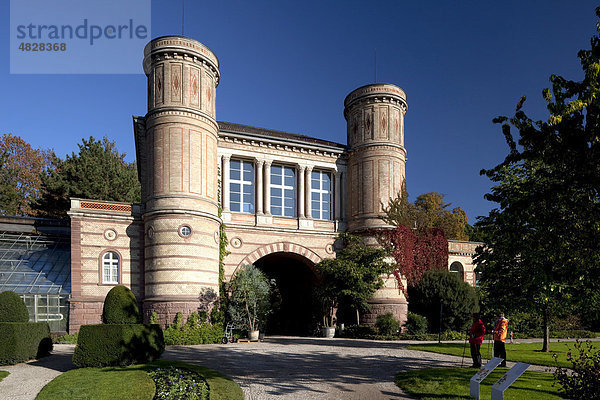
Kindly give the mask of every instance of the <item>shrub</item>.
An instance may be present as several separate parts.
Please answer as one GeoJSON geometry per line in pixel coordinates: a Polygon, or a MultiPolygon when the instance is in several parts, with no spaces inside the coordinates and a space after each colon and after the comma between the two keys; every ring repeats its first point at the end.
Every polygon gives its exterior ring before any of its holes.
{"type": "Polygon", "coordinates": [[[187,322],[183,325],[183,315],[179,313],[175,317],[175,322],[165,329],[163,333],[166,345],[184,345],[207,344],[220,343],[224,335],[223,327],[219,324],[210,324],[197,313],[193,313],[188,317],[187,322]]]}
{"type": "Polygon", "coordinates": [[[343,331],[340,336],[348,338],[369,338],[374,337],[377,333],[374,327],[366,325],[349,325],[343,331]]]}
{"type": "Polygon", "coordinates": [[[78,332],[77,332],[73,334],[66,334],[58,336],[54,342],[56,343],[63,344],[76,344],[78,339],[78,332]]]}
{"type": "Polygon", "coordinates": [[[14,364],[27,361],[34,358],[39,358],[49,354],[52,350],[52,342],[48,324],[44,322],[1,322],[0,327],[0,365],[10,364],[14,364]]]}
{"type": "Polygon", "coordinates": [[[380,335],[393,335],[398,333],[400,327],[400,323],[396,320],[391,312],[377,316],[376,322],[376,326],[377,330],[380,335]]]}
{"type": "Polygon", "coordinates": [[[17,293],[10,291],[7,291],[0,293],[0,322],[29,322],[29,314],[26,306],[23,300],[17,293]]]}
{"type": "Polygon", "coordinates": [[[164,350],[164,340],[162,330],[159,325],[143,324],[102,324],[97,325],[84,325],[80,328],[77,345],[74,352],[73,359],[74,364],[80,367],[121,366],[152,361],[159,358],[164,350]]]}
{"type": "Polygon", "coordinates": [[[411,311],[427,317],[429,327],[432,332],[438,332],[440,322],[440,304],[443,303],[442,322],[442,330],[448,330],[465,331],[470,325],[472,313],[478,310],[478,302],[475,290],[467,283],[461,280],[457,275],[445,270],[430,270],[425,273],[419,283],[414,287],[409,287],[409,306],[411,311]]]}
{"type": "Polygon", "coordinates": [[[554,374],[555,380],[563,387],[559,390],[564,394],[566,398],[575,399],[579,399],[596,400],[600,399],[600,349],[595,348],[590,341],[583,343],[578,340],[574,346],[574,352],[569,351],[567,354],[567,360],[573,364],[571,370],[564,368],[558,367],[554,374]]]}
{"type": "Polygon", "coordinates": [[[108,293],[105,299],[102,316],[102,322],[105,324],[137,324],[142,322],[142,318],[135,297],[129,288],[120,285],[112,288],[108,293]]]}
{"type": "Polygon", "coordinates": [[[427,333],[427,319],[420,315],[408,311],[407,317],[407,321],[404,325],[404,333],[411,335],[419,335],[427,333]]]}

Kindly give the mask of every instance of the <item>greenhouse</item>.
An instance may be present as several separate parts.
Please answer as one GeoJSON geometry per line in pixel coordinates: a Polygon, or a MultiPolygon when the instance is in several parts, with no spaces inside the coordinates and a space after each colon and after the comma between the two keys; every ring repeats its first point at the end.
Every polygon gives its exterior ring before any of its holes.
{"type": "Polygon", "coordinates": [[[69,302],[71,290],[70,267],[70,232],[69,221],[33,218],[15,217],[0,217],[0,292],[11,290],[18,293],[24,300],[28,308],[31,321],[47,321],[52,332],[66,332],[68,324],[69,302]]]}

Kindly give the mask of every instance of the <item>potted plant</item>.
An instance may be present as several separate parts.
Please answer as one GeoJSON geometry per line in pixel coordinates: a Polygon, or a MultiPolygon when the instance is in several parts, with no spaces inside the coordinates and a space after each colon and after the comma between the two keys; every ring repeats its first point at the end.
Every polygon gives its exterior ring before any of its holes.
{"type": "Polygon", "coordinates": [[[337,310],[337,296],[327,290],[328,288],[324,286],[317,287],[316,298],[319,304],[323,320],[322,319],[323,324],[321,329],[323,337],[329,338],[333,338],[335,334],[335,317],[337,310]]]}
{"type": "Polygon", "coordinates": [[[230,297],[228,310],[231,320],[239,327],[247,329],[249,339],[256,341],[259,339],[259,327],[265,321],[270,309],[269,299],[270,291],[270,286],[268,281],[264,274],[257,268],[253,265],[245,265],[238,270],[230,283],[231,297],[230,297]]]}

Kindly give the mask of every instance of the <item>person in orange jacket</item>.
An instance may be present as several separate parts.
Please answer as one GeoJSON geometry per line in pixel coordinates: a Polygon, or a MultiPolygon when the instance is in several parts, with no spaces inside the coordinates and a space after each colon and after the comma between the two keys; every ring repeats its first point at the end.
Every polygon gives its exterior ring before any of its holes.
{"type": "Polygon", "coordinates": [[[469,335],[469,339],[471,354],[473,362],[472,368],[481,368],[481,357],[480,348],[486,331],[483,323],[480,318],[479,313],[473,313],[473,323],[470,330],[469,335]]]}
{"type": "Polygon", "coordinates": [[[505,318],[503,313],[500,312],[497,319],[494,324],[494,357],[498,357],[503,359],[502,364],[501,362],[500,367],[506,367],[506,357],[505,340],[507,335],[508,319],[505,318]]]}

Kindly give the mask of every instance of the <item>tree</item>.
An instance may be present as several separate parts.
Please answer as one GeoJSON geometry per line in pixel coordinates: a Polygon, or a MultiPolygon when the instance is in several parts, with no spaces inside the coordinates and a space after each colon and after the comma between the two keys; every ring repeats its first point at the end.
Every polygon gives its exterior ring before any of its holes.
{"type": "Polygon", "coordinates": [[[269,303],[270,291],[269,281],[261,271],[253,265],[247,265],[238,270],[231,282],[231,296],[229,300],[229,313],[232,320],[240,326],[244,326],[250,331],[257,331],[261,325],[265,323],[270,307],[269,303]]]}
{"type": "Polygon", "coordinates": [[[474,289],[467,283],[459,279],[457,275],[445,270],[432,270],[426,272],[417,285],[409,289],[410,298],[409,309],[413,312],[426,317],[430,328],[434,333],[440,329],[440,307],[442,307],[442,328],[460,331],[464,331],[469,324],[473,312],[477,311],[478,305],[477,296],[474,289]]]}
{"type": "Polygon", "coordinates": [[[141,190],[137,175],[136,163],[129,163],[124,160],[126,153],[119,153],[114,142],[108,140],[105,136],[101,141],[91,137],[87,140],[82,139],[82,143],[78,145],[80,153],[68,155],[64,161],[57,158],[53,160],[54,168],[50,170],[42,178],[43,195],[36,207],[46,216],[64,218],[70,207],[70,197],[128,202],[132,203],[139,202],[141,190]]]}
{"type": "Polygon", "coordinates": [[[386,250],[378,246],[369,246],[364,243],[362,238],[348,234],[340,234],[339,239],[345,246],[336,255],[336,259],[324,259],[315,266],[321,282],[317,287],[317,297],[321,302],[325,326],[333,326],[334,310],[342,303],[357,311],[357,319],[360,312],[369,311],[369,302],[376,290],[384,286],[382,275],[391,273],[393,266],[385,262],[386,250]]]}
{"type": "MultiPolygon", "coordinates": [[[[502,130],[509,148],[509,153],[501,164],[491,169],[482,171],[495,185],[485,197],[499,205],[475,225],[482,233],[485,245],[477,250],[476,261],[478,270],[482,272],[481,286],[490,301],[507,310],[542,310],[544,336],[543,351],[548,351],[549,321],[552,312],[572,303],[582,303],[592,294],[600,290],[600,201],[600,78],[600,38],[597,33],[591,40],[591,50],[581,50],[578,55],[585,77],[580,83],[551,75],[552,90],[544,89],[543,93],[550,116],[547,121],[533,121],[523,112],[524,96],[518,103],[513,118],[497,117],[494,122],[502,124],[502,130]],[[518,130],[518,142],[514,138],[511,128],[518,130]]],[[[600,7],[595,12],[600,18],[600,7]]]]}
{"type": "Polygon", "coordinates": [[[32,204],[40,197],[41,175],[44,169],[48,166],[52,153],[48,150],[34,149],[20,137],[9,134],[3,134],[0,138],[0,164],[1,168],[0,177],[0,214],[5,215],[30,216],[36,215],[36,211],[32,208],[32,204]]]}
{"type": "Polygon", "coordinates": [[[414,203],[408,202],[408,193],[406,187],[406,181],[404,180],[401,191],[396,198],[392,199],[384,209],[385,215],[382,219],[387,223],[394,226],[398,226],[402,225],[409,228],[420,229],[429,229],[433,228],[442,229],[444,235],[447,239],[458,240],[469,240],[466,230],[468,225],[468,219],[466,213],[460,207],[456,207],[451,210],[449,208],[452,204],[443,202],[444,195],[436,192],[425,193],[418,196],[414,203]]]}

